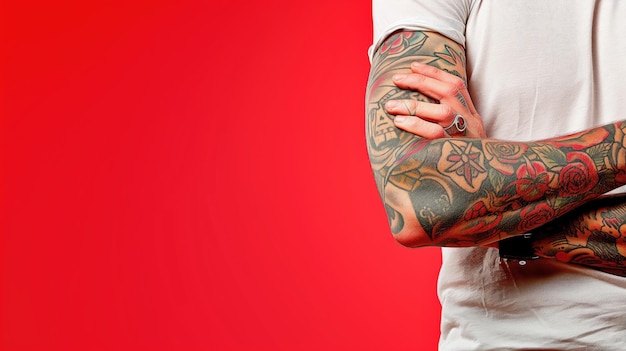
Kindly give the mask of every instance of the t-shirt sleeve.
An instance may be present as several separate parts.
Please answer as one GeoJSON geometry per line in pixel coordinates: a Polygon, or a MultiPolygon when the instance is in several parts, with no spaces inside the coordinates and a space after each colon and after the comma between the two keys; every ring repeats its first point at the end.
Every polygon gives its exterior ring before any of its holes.
{"type": "Polygon", "coordinates": [[[377,48],[388,35],[400,29],[430,31],[437,32],[455,41],[460,45],[465,46],[465,26],[473,1],[469,0],[372,0],[374,34],[373,43],[369,50],[370,59],[377,48]]]}

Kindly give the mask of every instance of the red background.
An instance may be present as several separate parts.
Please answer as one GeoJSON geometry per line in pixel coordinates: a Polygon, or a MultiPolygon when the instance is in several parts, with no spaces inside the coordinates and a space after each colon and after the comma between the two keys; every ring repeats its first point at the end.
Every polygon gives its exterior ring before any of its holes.
{"type": "Polygon", "coordinates": [[[296,1],[92,1],[3,1],[1,5],[0,138],[0,254],[0,346],[2,350],[434,350],[438,336],[439,307],[434,290],[440,257],[437,249],[406,250],[392,240],[369,168],[364,141],[364,93],[369,65],[366,52],[371,40],[370,2],[366,0],[300,2],[296,1]]]}

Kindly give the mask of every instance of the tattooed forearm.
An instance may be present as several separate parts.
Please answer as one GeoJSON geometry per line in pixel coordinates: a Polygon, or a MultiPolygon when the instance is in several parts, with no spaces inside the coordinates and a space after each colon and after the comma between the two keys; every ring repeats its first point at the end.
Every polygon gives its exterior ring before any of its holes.
{"type": "Polygon", "coordinates": [[[368,87],[368,117],[367,140],[370,159],[392,230],[398,240],[409,246],[435,245],[456,246],[472,246],[490,243],[511,235],[516,235],[536,228],[626,182],[626,149],[625,138],[626,124],[618,123],[597,128],[574,135],[538,142],[526,143],[473,139],[446,139],[424,140],[395,128],[392,117],[385,112],[384,103],[390,99],[427,99],[419,93],[397,89],[391,81],[392,74],[407,71],[410,63],[417,60],[431,64],[465,78],[463,49],[448,39],[435,34],[416,32],[403,32],[390,37],[380,49],[374,60],[368,87]]]}
{"type": "Polygon", "coordinates": [[[624,276],[626,275],[626,194],[612,197],[603,197],[579,208],[548,224],[538,228],[534,232],[534,249],[541,257],[557,259],[562,262],[573,263],[590,266],[600,270],[624,276]]]}
{"type": "Polygon", "coordinates": [[[406,192],[416,219],[432,244],[439,244],[444,239],[447,245],[471,245],[484,244],[511,235],[515,235],[532,230],[624,183],[623,171],[626,167],[623,155],[626,149],[623,140],[626,124],[618,123],[567,137],[540,142],[526,143],[470,139],[451,139],[425,140],[414,142],[390,167],[385,186],[386,194],[393,192],[406,192]]]}

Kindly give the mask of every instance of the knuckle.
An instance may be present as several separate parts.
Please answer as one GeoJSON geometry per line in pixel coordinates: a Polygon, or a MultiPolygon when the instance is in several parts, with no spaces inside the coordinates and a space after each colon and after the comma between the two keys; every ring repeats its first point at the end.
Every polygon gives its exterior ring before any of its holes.
{"type": "Polygon", "coordinates": [[[459,77],[453,75],[449,75],[451,76],[450,78],[446,80],[446,83],[445,88],[443,92],[444,93],[446,97],[456,97],[460,94],[466,89],[464,80],[459,77]]]}
{"type": "Polygon", "coordinates": [[[425,75],[419,74],[414,74],[414,77],[417,84],[422,84],[426,82],[427,78],[425,75]]]}
{"type": "Polygon", "coordinates": [[[409,105],[411,112],[412,112],[417,115],[418,113],[419,115],[420,104],[419,102],[414,100],[410,100],[409,105]]]}
{"type": "Polygon", "coordinates": [[[421,123],[421,121],[420,119],[416,117],[411,117],[413,118],[409,118],[409,120],[407,124],[412,128],[410,129],[416,130],[418,129],[421,123]]]}
{"type": "Polygon", "coordinates": [[[448,105],[441,105],[442,107],[442,114],[446,117],[452,117],[455,115],[455,111],[448,105]]]}
{"type": "Polygon", "coordinates": [[[451,97],[456,97],[462,91],[458,86],[456,83],[450,83],[447,87],[446,92],[446,96],[451,97]]]}
{"type": "Polygon", "coordinates": [[[455,76],[453,76],[452,83],[459,91],[461,91],[466,88],[465,85],[465,81],[459,77],[455,76]]]}
{"type": "Polygon", "coordinates": [[[429,65],[428,67],[427,65],[426,71],[428,74],[437,75],[441,73],[441,72],[437,67],[429,65]]]}

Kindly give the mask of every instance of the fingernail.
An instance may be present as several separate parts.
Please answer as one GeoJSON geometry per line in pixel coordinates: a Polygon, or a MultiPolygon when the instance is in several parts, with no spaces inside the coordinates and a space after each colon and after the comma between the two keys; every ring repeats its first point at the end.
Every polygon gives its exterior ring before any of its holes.
{"type": "Polygon", "coordinates": [[[401,74],[397,74],[393,76],[393,80],[397,82],[400,81],[406,77],[406,75],[401,74]]]}
{"type": "Polygon", "coordinates": [[[394,119],[394,123],[399,124],[401,124],[405,122],[406,121],[406,117],[402,116],[396,116],[394,119]]]}
{"type": "Polygon", "coordinates": [[[386,104],[386,108],[389,109],[394,109],[398,107],[400,103],[397,101],[388,101],[386,104]]]}
{"type": "Polygon", "coordinates": [[[414,62],[410,65],[413,67],[417,68],[421,66],[422,64],[419,62],[414,62]]]}

